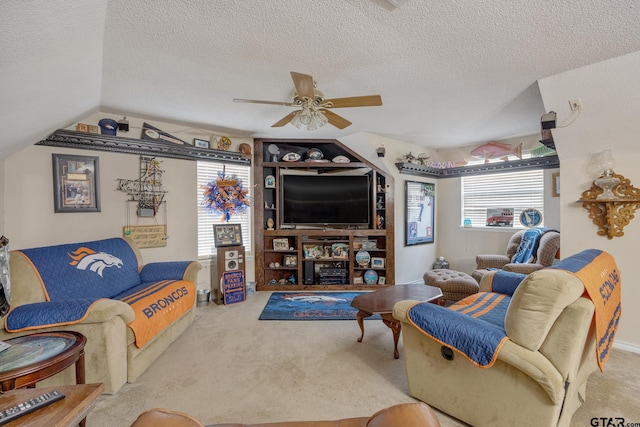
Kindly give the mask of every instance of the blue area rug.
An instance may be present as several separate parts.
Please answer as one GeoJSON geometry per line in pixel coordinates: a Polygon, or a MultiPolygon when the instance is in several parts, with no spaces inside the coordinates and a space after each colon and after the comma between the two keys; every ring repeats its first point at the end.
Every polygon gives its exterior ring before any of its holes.
{"type": "MultiPolygon", "coordinates": [[[[273,292],[258,320],[355,320],[358,310],[350,306],[351,301],[358,295],[364,292],[273,292]]],[[[373,316],[369,318],[379,318],[379,316],[373,316]]]]}

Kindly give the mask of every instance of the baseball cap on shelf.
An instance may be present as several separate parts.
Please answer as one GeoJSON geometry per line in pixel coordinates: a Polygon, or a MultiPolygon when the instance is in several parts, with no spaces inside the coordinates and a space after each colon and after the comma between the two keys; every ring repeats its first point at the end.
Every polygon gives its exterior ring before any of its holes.
{"type": "Polygon", "coordinates": [[[102,119],[97,123],[100,127],[101,131],[102,134],[109,135],[116,135],[117,133],[118,126],[118,122],[112,119],[104,118],[106,119],[102,119]]]}

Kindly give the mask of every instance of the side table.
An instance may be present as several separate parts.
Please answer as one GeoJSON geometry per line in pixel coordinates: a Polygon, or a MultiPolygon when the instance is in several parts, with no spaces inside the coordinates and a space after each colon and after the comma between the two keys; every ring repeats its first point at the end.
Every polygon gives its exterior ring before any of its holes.
{"type": "Polygon", "coordinates": [[[12,346],[0,353],[0,392],[25,387],[33,387],[37,382],[55,375],[75,363],[76,384],[85,384],[84,349],[86,338],[80,333],[68,331],[36,333],[6,340],[12,346]]]}

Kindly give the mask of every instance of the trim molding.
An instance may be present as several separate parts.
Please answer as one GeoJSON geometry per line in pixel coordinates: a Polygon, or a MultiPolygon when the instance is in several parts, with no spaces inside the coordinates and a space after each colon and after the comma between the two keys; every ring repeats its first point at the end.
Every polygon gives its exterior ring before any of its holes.
{"type": "Polygon", "coordinates": [[[614,341],[613,348],[638,354],[640,354],[640,345],[625,342],[619,341],[615,340],[617,341],[614,341]]]}
{"type": "Polygon", "coordinates": [[[137,139],[106,135],[73,131],[64,129],[59,129],[35,145],[39,145],[114,152],[190,160],[200,160],[219,161],[229,163],[251,164],[251,160],[243,158],[241,153],[221,150],[200,148],[187,144],[180,145],[168,142],[137,139]]]}
{"type": "Polygon", "coordinates": [[[441,169],[427,166],[404,162],[396,163],[396,166],[401,173],[413,175],[433,177],[437,179],[442,178],[449,178],[463,176],[481,175],[486,174],[500,172],[518,171],[530,169],[545,169],[558,168],[560,164],[558,156],[557,155],[509,161],[500,162],[469,166],[441,169]]]}

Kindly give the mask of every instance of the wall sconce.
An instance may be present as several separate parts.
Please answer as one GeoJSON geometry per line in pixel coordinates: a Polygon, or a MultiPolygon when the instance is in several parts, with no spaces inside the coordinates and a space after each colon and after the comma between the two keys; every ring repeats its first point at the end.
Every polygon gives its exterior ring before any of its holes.
{"type": "Polygon", "coordinates": [[[385,157],[386,150],[385,150],[384,146],[381,146],[377,148],[376,151],[378,157],[385,157]]]}

